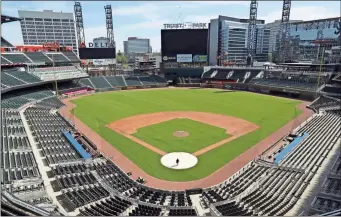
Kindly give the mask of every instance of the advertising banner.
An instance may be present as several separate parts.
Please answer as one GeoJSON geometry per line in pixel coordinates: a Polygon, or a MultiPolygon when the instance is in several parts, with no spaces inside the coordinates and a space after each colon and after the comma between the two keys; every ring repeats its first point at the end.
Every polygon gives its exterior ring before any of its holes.
{"type": "Polygon", "coordinates": [[[193,62],[197,63],[200,62],[207,62],[207,55],[194,55],[193,58],[193,62]]]}
{"type": "Polygon", "coordinates": [[[177,62],[186,63],[188,63],[192,62],[192,54],[177,54],[177,62]]]}
{"type": "Polygon", "coordinates": [[[176,57],[174,56],[163,56],[162,58],[163,62],[176,62],[176,57]]]}
{"type": "Polygon", "coordinates": [[[116,59],[93,59],[93,65],[97,66],[100,65],[100,66],[103,65],[116,64],[116,59]]]}

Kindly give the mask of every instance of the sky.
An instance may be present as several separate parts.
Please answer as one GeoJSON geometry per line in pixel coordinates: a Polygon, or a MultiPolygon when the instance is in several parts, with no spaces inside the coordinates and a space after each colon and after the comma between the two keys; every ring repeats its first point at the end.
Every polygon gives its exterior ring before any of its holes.
{"type": "MultiPolygon", "coordinates": [[[[250,1],[80,1],[83,9],[83,18],[86,43],[92,42],[93,38],[100,37],[106,37],[105,17],[104,6],[110,3],[113,9],[113,18],[114,34],[117,50],[123,51],[123,41],[129,37],[150,38],[153,52],[160,51],[161,44],[160,31],[165,23],[193,22],[194,23],[207,23],[212,19],[216,18],[220,15],[242,18],[248,18],[249,12],[250,1]]],[[[340,17],[340,2],[336,1],[292,1],[290,19],[299,20],[310,20],[334,17],[340,17]]],[[[2,1],[2,14],[13,16],[18,16],[18,10],[32,10],[36,11],[49,10],[68,12],[73,12],[74,1],[8,1],[2,1]]],[[[281,18],[282,1],[258,1],[258,19],[263,19],[268,23],[281,18]]],[[[1,35],[14,45],[19,45],[23,44],[23,40],[19,21],[2,25],[1,35]]]]}

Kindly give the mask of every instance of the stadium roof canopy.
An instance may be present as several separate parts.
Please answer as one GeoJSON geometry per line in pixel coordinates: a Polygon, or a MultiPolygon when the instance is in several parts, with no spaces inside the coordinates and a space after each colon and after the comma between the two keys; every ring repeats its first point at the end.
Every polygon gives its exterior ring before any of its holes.
{"type": "Polygon", "coordinates": [[[10,22],[19,21],[23,19],[15,17],[5,15],[1,15],[1,23],[3,23],[1,24],[10,22]]]}

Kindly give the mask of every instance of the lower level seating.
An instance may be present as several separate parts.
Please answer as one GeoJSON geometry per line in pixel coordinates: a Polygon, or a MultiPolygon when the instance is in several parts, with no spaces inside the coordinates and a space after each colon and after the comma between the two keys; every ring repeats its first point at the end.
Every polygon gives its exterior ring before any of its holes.
{"type": "Polygon", "coordinates": [[[97,202],[94,204],[80,209],[80,213],[85,216],[118,216],[124,212],[128,207],[132,205],[132,203],[126,200],[120,198],[116,196],[97,202]]]}
{"type": "Polygon", "coordinates": [[[153,207],[145,205],[139,205],[129,213],[129,216],[159,216],[161,212],[161,208],[159,207],[153,207]]]}
{"type": "Polygon", "coordinates": [[[332,106],[337,106],[341,104],[341,100],[340,99],[332,98],[334,97],[324,96],[322,95],[313,101],[309,106],[309,107],[313,109],[318,110],[321,108],[324,108],[332,106]]]}
{"type": "Polygon", "coordinates": [[[109,192],[102,187],[97,184],[94,186],[88,186],[71,189],[64,191],[63,191],[62,195],[58,196],[57,198],[62,205],[70,212],[77,208],[99,200],[101,199],[109,196],[109,192]]]}
{"type": "Polygon", "coordinates": [[[197,216],[197,214],[195,210],[193,209],[170,209],[170,211],[168,215],[171,216],[197,216]]]}

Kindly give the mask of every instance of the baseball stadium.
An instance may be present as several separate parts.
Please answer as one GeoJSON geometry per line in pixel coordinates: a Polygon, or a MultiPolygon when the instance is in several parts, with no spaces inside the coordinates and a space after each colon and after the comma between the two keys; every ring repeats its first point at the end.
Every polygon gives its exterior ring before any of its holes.
{"type": "MultiPolygon", "coordinates": [[[[280,64],[275,67],[255,67],[243,65],[191,67],[163,67],[158,73],[141,70],[121,74],[93,76],[82,65],[82,61],[72,49],[55,44],[15,47],[2,37],[1,44],[7,47],[1,50],[1,215],[8,216],[32,215],[101,216],[250,216],[339,215],[341,211],[341,157],[340,153],[341,135],[341,79],[340,64],[280,64]]],[[[18,18],[2,15],[2,23],[21,20],[18,18]]]]}

